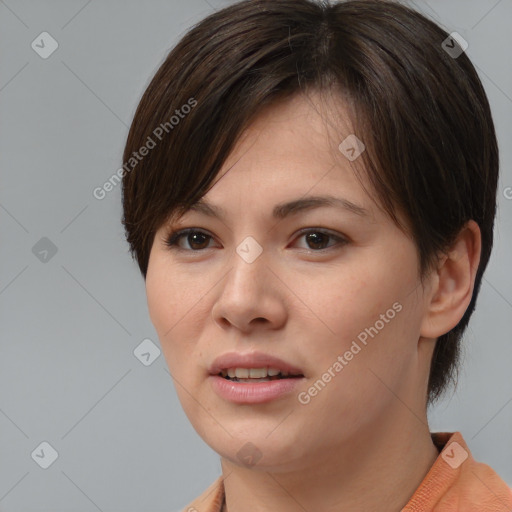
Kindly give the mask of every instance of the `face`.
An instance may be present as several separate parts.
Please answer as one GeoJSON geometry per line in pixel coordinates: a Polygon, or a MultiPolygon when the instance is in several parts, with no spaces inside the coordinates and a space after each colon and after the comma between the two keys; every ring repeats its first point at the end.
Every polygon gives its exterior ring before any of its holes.
{"type": "MultiPolygon", "coordinates": [[[[259,468],[303,467],[337,450],[349,450],[359,438],[412,416],[411,409],[424,407],[429,354],[420,351],[420,327],[426,306],[418,274],[418,255],[414,244],[381,210],[355,176],[351,161],[337,147],[351,132],[338,130],[322,114],[322,99],[314,94],[307,100],[300,95],[263,111],[246,131],[203,200],[222,211],[222,217],[191,209],[175,223],[161,226],[154,238],[146,280],[149,312],[185,413],[200,436],[223,457],[239,465],[245,449],[257,453],[259,468]],[[256,383],[236,382],[210,374],[215,358],[232,352],[249,358],[257,352],[278,358],[293,367],[302,376],[256,383]],[[281,215],[273,217],[275,206],[311,197],[330,196],[340,201],[332,204],[280,209],[281,215]],[[169,234],[185,229],[193,229],[168,245],[169,234]]],[[[257,360],[249,367],[276,366],[257,360]]],[[[244,366],[229,361],[229,367],[244,366]]]]}

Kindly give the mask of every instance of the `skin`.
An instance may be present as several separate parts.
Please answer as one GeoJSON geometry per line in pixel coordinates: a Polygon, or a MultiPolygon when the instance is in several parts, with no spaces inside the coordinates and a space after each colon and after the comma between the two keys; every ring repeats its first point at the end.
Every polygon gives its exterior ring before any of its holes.
{"type": "MultiPolygon", "coordinates": [[[[239,512],[314,510],[320,512],[359,510],[399,511],[407,503],[439,454],[430,437],[426,413],[426,395],[429,367],[436,339],[456,325],[470,302],[480,251],[480,230],[471,220],[453,246],[422,285],[418,273],[418,256],[415,244],[386,215],[371,198],[354,175],[352,164],[336,147],[350,132],[326,121],[326,104],[316,92],[308,97],[298,96],[262,110],[234,149],[204,199],[227,210],[224,221],[191,210],[173,225],[164,224],[155,235],[146,280],[148,307],[182,406],[193,426],[208,445],[220,455],[228,510],[239,512]],[[215,393],[208,380],[208,365],[223,352],[258,350],[275,355],[301,368],[307,378],[298,391],[307,391],[349,348],[360,332],[371,326],[397,302],[403,307],[307,405],[299,403],[296,392],[268,403],[253,405],[229,403],[215,393]],[[331,206],[308,210],[278,221],[270,217],[275,204],[313,194],[330,194],[348,199],[370,211],[366,218],[331,206]],[[171,229],[193,227],[207,233],[212,238],[181,238],[179,251],[168,248],[164,242],[171,229]],[[252,236],[264,250],[250,265],[236,253],[236,247],[248,236],[252,236]],[[262,455],[255,465],[246,467],[236,454],[250,440],[262,455]],[[321,235],[312,239],[297,232],[303,228],[317,228],[347,239],[347,244],[321,235]]],[[[335,106],[343,114],[341,99],[335,106]]]]}

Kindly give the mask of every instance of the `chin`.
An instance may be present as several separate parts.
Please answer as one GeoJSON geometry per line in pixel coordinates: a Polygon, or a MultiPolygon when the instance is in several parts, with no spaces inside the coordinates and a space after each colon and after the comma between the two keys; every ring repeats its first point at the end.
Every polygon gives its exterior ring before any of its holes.
{"type": "Polygon", "coordinates": [[[203,440],[217,453],[222,457],[239,466],[261,470],[275,470],[280,467],[283,471],[289,464],[291,468],[296,465],[296,461],[304,447],[303,438],[300,434],[295,435],[283,427],[279,433],[279,421],[263,421],[265,425],[255,425],[254,421],[248,421],[238,425],[234,422],[226,421],[217,418],[221,425],[214,431],[203,432],[197,431],[203,440]]]}

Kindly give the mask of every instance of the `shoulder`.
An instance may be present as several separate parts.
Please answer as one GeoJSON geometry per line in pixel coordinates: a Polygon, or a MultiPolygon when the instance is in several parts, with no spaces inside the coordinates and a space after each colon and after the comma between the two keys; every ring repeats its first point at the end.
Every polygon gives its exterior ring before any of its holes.
{"type": "Polygon", "coordinates": [[[467,445],[460,432],[452,433],[432,433],[432,439],[440,451],[440,455],[402,512],[512,512],[512,490],[489,465],[476,461],[473,457],[467,445]]]}
{"type": "Polygon", "coordinates": [[[223,477],[221,476],[216,480],[199,496],[178,512],[220,512],[224,501],[224,490],[223,477]]]}

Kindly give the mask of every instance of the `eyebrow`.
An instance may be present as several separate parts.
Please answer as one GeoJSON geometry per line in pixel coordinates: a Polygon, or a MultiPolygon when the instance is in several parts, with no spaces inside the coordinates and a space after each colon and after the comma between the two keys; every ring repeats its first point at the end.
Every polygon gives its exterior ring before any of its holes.
{"type": "MultiPolygon", "coordinates": [[[[323,194],[322,196],[310,196],[278,204],[273,208],[272,216],[277,219],[283,219],[293,214],[322,207],[335,207],[346,210],[362,217],[368,217],[370,214],[368,210],[346,199],[323,194]]],[[[189,210],[193,210],[208,216],[223,219],[226,217],[225,211],[220,207],[209,203],[201,197],[197,202],[190,206],[189,210]]]]}

